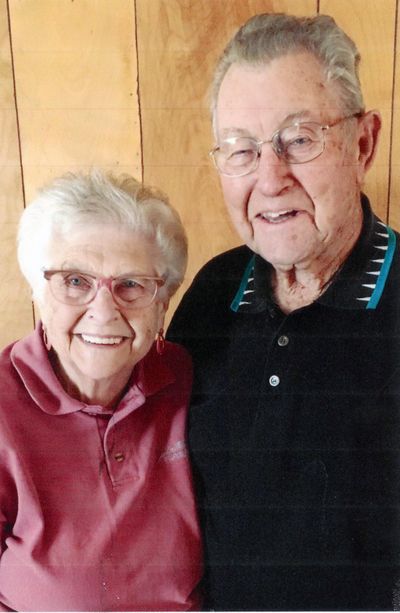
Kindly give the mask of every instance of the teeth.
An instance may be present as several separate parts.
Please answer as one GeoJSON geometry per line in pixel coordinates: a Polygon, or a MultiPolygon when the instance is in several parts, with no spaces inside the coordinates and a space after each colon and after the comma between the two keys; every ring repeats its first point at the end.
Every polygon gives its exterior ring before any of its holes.
{"type": "Polygon", "coordinates": [[[264,219],[271,222],[282,221],[286,219],[289,216],[293,215],[297,211],[291,210],[283,210],[285,211],[273,212],[261,213],[260,216],[264,219]]]}
{"type": "Polygon", "coordinates": [[[82,339],[86,342],[97,344],[109,345],[118,344],[123,341],[123,337],[100,337],[83,334],[81,334],[82,339]]]}

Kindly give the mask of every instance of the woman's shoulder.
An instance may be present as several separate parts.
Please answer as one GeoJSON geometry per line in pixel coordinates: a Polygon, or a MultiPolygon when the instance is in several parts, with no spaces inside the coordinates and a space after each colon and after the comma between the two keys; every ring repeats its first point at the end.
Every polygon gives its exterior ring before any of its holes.
{"type": "Polygon", "coordinates": [[[165,348],[164,352],[162,356],[166,361],[169,367],[175,372],[179,373],[184,369],[191,372],[192,366],[192,359],[189,353],[186,348],[182,345],[178,343],[169,341],[165,341],[165,348]]]}
{"type": "Polygon", "coordinates": [[[14,366],[12,359],[13,348],[20,342],[18,341],[5,347],[0,354],[0,446],[3,447],[5,441],[7,441],[11,431],[17,428],[21,415],[21,411],[15,409],[19,408],[23,405],[29,404],[30,397],[23,382],[14,366]]]}
{"type": "Polygon", "coordinates": [[[192,382],[192,360],[190,355],[184,347],[174,342],[166,341],[161,355],[157,352],[155,343],[149,352],[142,360],[140,364],[139,374],[139,378],[144,389],[149,390],[169,388],[180,391],[185,394],[190,390],[192,382]]]}
{"type": "Polygon", "coordinates": [[[37,329],[28,335],[6,346],[0,353],[0,406],[3,407],[11,402],[15,404],[17,397],[20,401],[23,398],[30,399],[38,381],[40,382],[43,377],[38,375],[40,375],[39,371],[43,370],[42,358],[42,354],[38,354],[38,349],[41,343],[37,329]]]}
{"type": "Polygon", "coordinates": [[[12,363],[11,356],[14,346],[20,341],[15,341],[2,349],[0,353],[0,389],[5,386],[10,387],[10,377],[13,379],[12,375],[15,370],[12,363]]]}

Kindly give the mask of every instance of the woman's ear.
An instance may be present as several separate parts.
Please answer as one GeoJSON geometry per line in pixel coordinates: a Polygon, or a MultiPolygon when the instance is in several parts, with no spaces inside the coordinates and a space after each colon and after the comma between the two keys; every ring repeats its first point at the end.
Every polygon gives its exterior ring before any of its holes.
{"type": "Polygon", "coordinates": [[[367,111],[359,120],[358,133],[358,145],[359,149],[358,158],[358,176],[359,184],[362,185],[366,173],[369,169],[375,157],[381,128],[381,116],[377,110],[367,111]]]}

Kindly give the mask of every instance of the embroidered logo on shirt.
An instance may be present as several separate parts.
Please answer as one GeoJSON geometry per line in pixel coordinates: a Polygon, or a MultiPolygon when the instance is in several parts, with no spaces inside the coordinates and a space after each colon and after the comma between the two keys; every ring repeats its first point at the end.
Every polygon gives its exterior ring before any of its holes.
{"type": "Polygon", "coordinates": [[[184,458],[188,456],[188,451],[186,443],[184,440],[178,442],[172,446],[166,449],[161,455],[159,459],[161,461],[172,462],[184,458]]]}

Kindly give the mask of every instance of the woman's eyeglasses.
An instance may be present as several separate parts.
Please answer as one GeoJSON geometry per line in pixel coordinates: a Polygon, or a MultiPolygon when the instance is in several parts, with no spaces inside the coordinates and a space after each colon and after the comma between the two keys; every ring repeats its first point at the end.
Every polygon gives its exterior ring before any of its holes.
{"type": "Polygon", "coordinates": [[[71,305],[82,305],[90,303],[95,297],[101,287],[107,287],[111,293],[116,304],[125,308],[137,309],[149,306],[154,300],[160,287],[165,284],[165,280],[159,277],[137,276],[128,276],[101,278],[94,275],[73,270],[43,270],[43,276],[49,283],[51,292],[55,299],[64,304],[71,305]]]}

